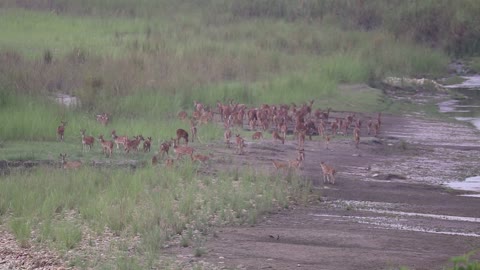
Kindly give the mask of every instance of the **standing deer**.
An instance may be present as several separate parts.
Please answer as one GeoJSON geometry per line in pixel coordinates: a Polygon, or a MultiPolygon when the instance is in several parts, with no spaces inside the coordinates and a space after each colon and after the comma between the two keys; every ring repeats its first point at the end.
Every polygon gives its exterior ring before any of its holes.
{"type": "Polygon", "coordinates": [[[104,140],[104,139],[103,135],[100,135],[99,138],[100,142],[102,146],[102,150],[104,154],[108,157],[111,157],[113,152],[113,147],[114,143],[112,141],[108,141],[104,140]]]}
{"type": "Polygon", "coordinates": [[[87,146],[90,151],[94,143],[94,137],[90,136],[86,136],[85,134],[86,130],[84,129],[81,130],[82,142],[82,150],[86,152],[87,146]]]}
{"type": "Polygon", "coordinates": [[[114,140],[115,143],[117,147],[118,150],[120,144],[125,148],[128,141],[128,137],[126,136],[117,136],[117,135],[115,130],[112,130],[111,135],[114,140]]]}
{"type": "Polygon", "coordinates": [[[336,171],[333,167],[328,165],[325,162],[321,161],[320,164],[322,169],[324,181],[324,183],[328,183],[335,184],[335,177],[336,171]]]}
{"type": "Polygon", "coordinates": [[[174,140],[172,137],[171,141],[168,141],[161,144],[160,147],[159,156],[163,157],[164,154],[167,154],[168,157],[168,153],[171,146],[173,140],[174,140]]]}
{"type": "Polygon", "coordinates": [[[143,144],[143,148],[144,152],[150,152],[151,148],[152,137],[151,139],[151,137],[147,137],[147,139],[145,140],[143,144]]]}
{"type": "Polygon", "coordinates": [[[193,143],[195,138],[199,139],[197,137],[197,127],[195,122],[192,118],[190,121],[191,140],[193,143]]]}
{"type": "Polygon", "coordinates": [[[236,134],[236,144],[237,146],[236,153],[242,155],[240,154],[244,154],[245,141],[244,140],[239,134],[236,134]]]}
{"type": "Polygon", "coordinates": [[[354,136],[355,145],[357,149],[359,148],[360,136],[360,129],[357,127],[356,127],[353,132],[354,136]]]}
{"type": "Polygon", "coordinates": [[[226,145],[227,145],[227,148],[230,148],[230,142],[232,135],[232,131],[230,129],[226,129],[224,133],[224,137],[226,145]]]}
{"type": "Polygon", "coordinates": [[[64,169],[77,169],[81,167],[82,166],[82,162],[78,161],[66,161],[67,154],[66,153],[64,154],[60,154],[61,162],[64,169]]]}
{"type": "Polygon", "coordinates": [[[64,141],[64,137],[65,127],[67,123],[68,122],[61,121],[60,127],[59,125],[57,128],[57,138],[59,138],[59,140],[63,142],[64,141]]]}

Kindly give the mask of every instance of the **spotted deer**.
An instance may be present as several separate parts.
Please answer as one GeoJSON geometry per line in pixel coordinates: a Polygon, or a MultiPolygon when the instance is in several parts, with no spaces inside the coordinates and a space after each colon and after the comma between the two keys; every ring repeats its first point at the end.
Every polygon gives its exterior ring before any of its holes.
{"type": "Polygon", "coordinates": [[[283,145],[285,141],[284,137],[283,139],[275,129],[272,133],[272,137],[275,143],[276,140],[279,140],[283,145]]]}
{"type": "Polygon", "coordinates": [[[306,130],[302,130],[298,131],[298,144],[299,148],[303,148],[304,146],[306,134],[306,130]]]}
{"type": "Polygon", "coordinates": [[[165,153],[168,157],[169,150],[171,146],[174,139],[172,137],[171,141],[163,142],[160,146],[159,152],[159,156],[163,157],[165,153]]]}
{"type": "Polygon", "coordinates": [[[195,154],[195,156],[192,152],[191,158],[193,162],[198,161],[202,163],[206,163],[210,158],[209,156],[201,154],[195,154]]]}
{"type": "Polygon", "coordinates": [[[173,140],[173,148],[174,152],[176,155],[176,159],[178,159],[183,156],[186,155],[193,155],[194,150],[192,147],[184,146],[179,146],[177,140],[173,140]]]}
{"type": "Polygon", "coordinates": [[[150,152],[151,148],[151,146],[152,138],[150,137],[146,137],[148,138],[144,141],[143,146],[143,151],[146,152],[150,152]]]}
{"type": "Polygon", "coordinates": [[[61,141],[63,142],[64,141],[64,137],[65,127],[67,124],[67,122],[61,121],[60,127],[59,125],[57,128],[57,138],[61,141]]]}
{"type": "Polygon", "coordinates": [[[141,141],[144,140],[143,136],[141,135],[137,135],[139,136],[135,136],[133,140],[128,140],[125,146],[124,150],[127,154],[128,153],[132,150],[138,152],[138,148],[140,144],[141,141]]]}
{"type": "Polygon", "coordinates": [[[197,127],[195,122],[192,118],[190,121],[191,140],[193,143],[194,141],[197,137],[197,127]]]}
{"type": "Polygon", "coordinates": [[[236,153],[242,155],[240,154],[244,154],[245,141],[244,140],[239,134],[236,134],[236,147],[237,145],[236,153]]]}
{"type": "Polygon", "coordinates": [[[77,169],[81,167],[82,166],[82,162],[80,161],[66,161],[67,154],[66,153],[64,154],[60,154],[61,162],[64,169],[77,169]]]}
{"type": "Polygon", "coordinates": [[[263,139],[263,135],[262,132],[258,131],[256,132],[252,135],[252,140],[258,140],[263,139]]]}
{"type": "Polygon", "coordinates": [[[177,137],[176,139],[178,144],[180,144],[180,139],[184,139],[186,145],[188,145],[189,137],[189,136],[188,132],[183,129],[177,129],[176,133],[177,137]]]}
{"type": "Polygon", "coordinates": [[[96,115],[96,121],[105,126],[108,125],[109,121],[109,114],[105,113],[100,114],[96,115]]]}
{"type": "Polygon", "coordinates": [[[90,151],[94,143],[94,137],[90,136],[86,136],[85,134],[86,130],[84,129],[81,130],[82,142],[82,150],[85,151],[86,151],[87,147],[90,151]]]}
{"type": "Polygon", "coordinates": [[[113,147],[114,143],[111,141],[106,141],[103,136],[104,135],[100,135],[99,138],[102,147],[102,151],[107,157],[111,157],[113,152],[113,147]]]}
{"type": "Polygon", "coordinates": [[[329,150],[329,146],[331,138],[329,135],[325,135],[327,136],[324,136],[325,149],[329,150]]]}
{"type": "Polygon", "coordinates": [[[272,162],[274,166],[277,171],[283,169],[283,170],[287,170],[289,168],[289,164],[290,163],[281,161],[275,160],[272,161],[272,162]]]}
{"type": "Polygon", "coordinates": [[[355,146],[358,150],[359,147],[360,139],[360,128],[356,127],[353,132],[354,138],[355,146]]]}
{"type": "Polygon", "coordinates": [[[230,129],[226,129],[224,133],[224,139],[228,149],[229,147],[230,149],[230,142],[232,135],[232,131],[230,129]]]}
{"type": "Polygon", "coordinates": [[[116,131],[114,130],[112,130],[111,135],[117,147],[117,149],[121,149],[119,147],[120,144],[125,150],[126,145],[128,141],[128,137],[126,136],[117,136],[116,131]]]}
{"type": "Polygon", "coordinates": [[[324,183],[328,183],[335,184],[335,177],[336,171],[333,167],[328,165],[324,162],[322,162],[324,161],[320,162],[321,168],[322,168],[323,176],[324,183]]]}

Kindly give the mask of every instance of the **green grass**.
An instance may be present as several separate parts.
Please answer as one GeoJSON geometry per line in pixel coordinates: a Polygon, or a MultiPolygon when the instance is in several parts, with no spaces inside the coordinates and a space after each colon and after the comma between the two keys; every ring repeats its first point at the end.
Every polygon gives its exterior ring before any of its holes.
{"type": "Polygon", "coordinates": [[[51,50],[54,56],[63,55],[70,52],[76,48],[81,48],[86,49],[88,53],[117,56],[126,51],[126,45],[134,40],[143,39],[143,35],[146,25],[144,20],[139,20],[123,18],[118,19],[114,17],[81,17],[57,15],[50,12],[31,11],[19,9],[2,9],[0,12],[0,27],[2,34],[0,38],[0,49],[14,49],[19,52],[30,57],[37,57],[42,56],[44,50],[51,50]]]}
{"type": "MultiPolygon", "coordinates": [[[[87,166],[77,171],[70,171],[48,168],[38,168],[27,172],[15,172],[4,177],[0,183],[0,211],[2,220],[10,220],[10,228],[20,242],[28,246],[31,236],[60,250],[74,249],[82,240],[83,226],[101,234],[106,228],[124,239],[131,239],[139,234],[142,238],[141,249],[152,256],[158,252],[170,235],[179,234],[189,235],[188,230],[207,232],[209,225],[255,223],[256,217],[277,207],[288,205],[290,198],[299,198],[298,203],[307,203],[310,185],[302,179],[295,177],[284,179],[271,177],[248,168],[236,173],[223,172],[218,177],[197,174],[197,166],[186,160],[178,169],[148,168],[131,171],[124,169],[113,170],[105,169],[95,169],[87,166]],[[36,232],[30,236],[31,231],[36,232]]],[[[201,250],[201,239],[194,240],[194,246],[201,250]]]]}

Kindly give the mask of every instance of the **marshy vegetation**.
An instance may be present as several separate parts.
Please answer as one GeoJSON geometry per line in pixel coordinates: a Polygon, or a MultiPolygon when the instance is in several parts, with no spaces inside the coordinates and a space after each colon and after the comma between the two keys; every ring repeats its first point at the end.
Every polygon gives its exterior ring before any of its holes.
{"type": "MultiPolygon", "coordinates": [[[[479,4],[473,0],[382,1],[302,0],[183,1],[155,0],[22,1],[6,0],[0,4],[0,132],[0,159],[56,159],[59,153],[68,153],[72,159],[90,160],[101,156],[99,151],[81,152],[80,129],[86,129],[89,134],[108,136],[112,129],[122,132],[138,132],[153,137],[155,142],[169,139],[178,127],[185,127],[185,122],[172,120],[180,110],[192,111],[194,99],[214,107],[215,102],[231,100],[247,104],[303,102],[315,98],[317,107],[370,112],[385,109],[381,91],[367,87],[353,91],[343,84],[368,84],[374,86],[387,75],[434,77],[444,75],[452,58],[476,56],[480,51],[479,4]],[[79,97],[80,104],[69,109],[53,100],[58,93],[79,97]],[[94,115],[102,111],[113,115],[112,124],[105,128],[95,121],[94,115]],[[68,121],[64,143],[57,142],[55,129],[61,121],[68,121]]],[[[259,215],[279,207],[287,207],[292,201],[305,203],[310,193],[309,184],[302,179],[289,176],[280,179],[246,168],[213,176],[200,174],[196,165],[185,161],[181,167],[171,170],[144,168],[137,171],[83,168],[75,172],[45,168],[10,173],[0,179],[0,222],[14,234],[22,245],[46,244],[61,250],[77,249],[89,233],[101,235],[105,230],[131,240],[140,235],[137,264],[155,264],[155,256],[167,240],[176,234],[182,234],[182,246],[194,241],[193,231],[207,232],[211,226],[229,223],[255,223],[259,215]]],[[[199,129],[199,136],[205,141],[222,140],[222,128],[210,123],[207,128],[199,129]]],[[[115,252],[120,252],[126,247],[118,247],[115,252]]]]}

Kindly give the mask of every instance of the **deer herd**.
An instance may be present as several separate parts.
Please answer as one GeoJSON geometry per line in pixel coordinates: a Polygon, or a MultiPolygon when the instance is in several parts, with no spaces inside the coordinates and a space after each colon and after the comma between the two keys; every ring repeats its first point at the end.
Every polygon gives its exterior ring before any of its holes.
{"type": "MultiPolygon", "coordinates": [[[[215,110],[195,100],[191,116],[185,111],[178,112],[177,117],[190,123],[190,133],[181,128],[177,129],[175,137],[160,144],[157,152],[152,157],[152,165],[157,165],[163,158],[166,168],[174,165],[175,161],[185,156],[189,156],[191,160],[205,163],[213,156],[196,153],[194,148],[188,142],[198,141],[197,130],[199,125],[212,122],[217,114],[224,128],[224,141],[227,148],[235,147],[235,154],[245,155],[246,140],[237,131],[246,129],[253,132],[251,137],[252,141],[265,139],[264,133],[271,133],[271,137],[274,143],[285,144],[289,131],[296,142],[296,158],[292,160],[272,160],[273,167],[279,171],[303,169],[305,158],[305,139],[307,135],[310,141],[313,135],[318,135],[324,141],[325,149],[329,149],[330,140],[338,135],[347,136],[352,132],[354,148],[359,149],[363,119],[354,113],[348,113],[341,117],[332,117],[330,107],[326,110],[313,109],[314,99],[299,106],[293,103],[289,105],[284,104],[278,105],[263,104],[259,107],[251,108],[231,100],[226,104],[217,101],[215,110]],[[169,158],[169,151],[172,148],[175,155],[175,159],[169,158]]],[[[115,144],[118,152],[121,146],[125,153],[132,151],[138,152],[141,144],[144,152],[151,152],[152,138],[139,135],[131,137],[117,135],[116,130],[111,131],[112,141],[105,139],[102,134],[98,138],[103,152],[108,158],[112,157],[115,144]]],[[[380,112],[374,116],[367,117],[366,129],[368,135],[378,136],[382,122],[380,112]]],[[[322,170],[324,183],[335,183],[336,168],[321,161],[318,165],[322,170]]],[[[95,137],[86,135],[86,129],[80,130],[83,151],[90,151],[95,141],[95,137]]],[[[60,154],[61,162],[65,169],[81,167],[81,161],[66,161],[67,154],[60,154]]],[[[67,122],[62,121],[57,128],[57,139],[63,142],[67,122]]],[[[106,127],[110,120],[110,114],[105,113],[96,115],[97,121],[106,127]]]]}

